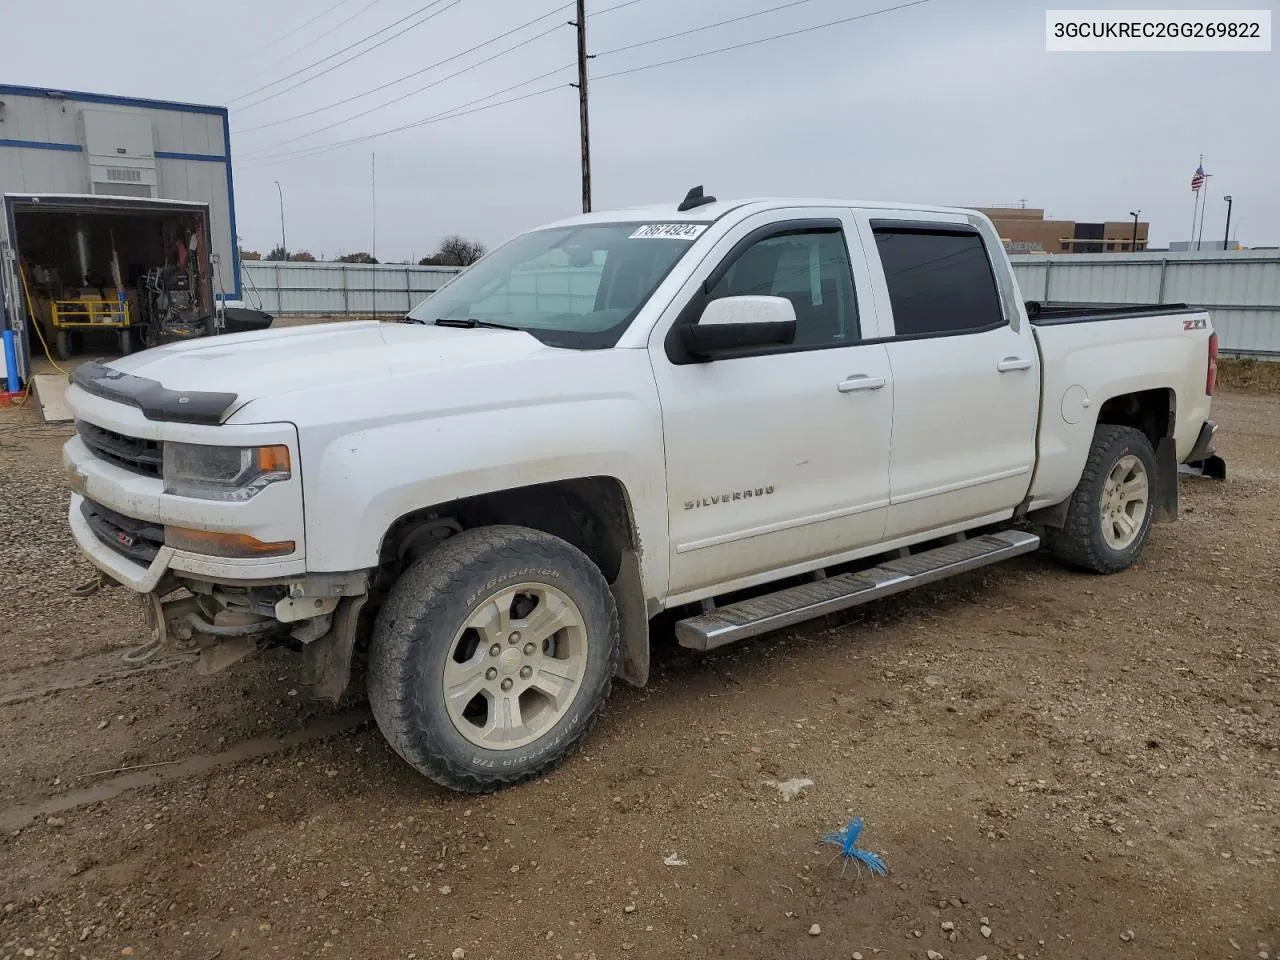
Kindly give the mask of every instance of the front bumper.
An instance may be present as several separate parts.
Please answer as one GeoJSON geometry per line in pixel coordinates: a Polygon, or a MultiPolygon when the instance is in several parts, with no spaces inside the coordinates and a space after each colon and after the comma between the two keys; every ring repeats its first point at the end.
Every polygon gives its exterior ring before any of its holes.
{"type": "Polygon", "coordinates": [[[243,561],[225,560],[181,552],[162,545],[148,566],[138,563],[105,544],[95,533],[83,513],[83,495],[72,493],[68,519],[73,536],[81,550],[93,565],[112,579],[138,593],[152,593],[168,573],[216,583],[239,584],[252,584],[293,579],[306,574],[305,560],[300,558],[271,561],[243,561]]]}
{"type": "MultiPolygon", "coordinates": [[[[137,592],[150,593],[168,574],[207,581],[232,583],[280,581],[306,574],[301,478],[296,474],[287,481],[270,485],[246,502],[209,501],[166,494],[161,479],[132,471],[100,457],[77,434],[63,446],[62,464],[73,491],[67,519],[77,543],[91,562],[109,577],[137,592]],[[247,534],[265,542],[293,541],[297,547],[288,557],[228,559],[181,551],[159,542],[151,559],[130,556],[122,544],[108,542],[100,523],[97,533],[83,509],[86,498],[92,506],[156,529],[169,525],[207,531],[247,534]]],[[[296,433],[290,424],[238,426],[234,438],[216,436],[220,443],[286,443],[297,463],[296,433]]],[[[194,440],[209,443],[215,439],[207,434],[194,440]]]]}

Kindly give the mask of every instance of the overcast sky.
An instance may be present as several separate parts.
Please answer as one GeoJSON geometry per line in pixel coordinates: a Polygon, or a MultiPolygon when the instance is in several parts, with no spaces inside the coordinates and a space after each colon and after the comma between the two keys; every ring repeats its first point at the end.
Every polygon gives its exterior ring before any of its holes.
{"type": "MultiPolygon", "coordinates": [[[[623,0],[588,0],[591,65],[591,123],[595,208],[678,199],[697,182],[722,199],[750,195],[822,196],[981,205],[1026,202],[1057,217],[1080,220],[1122,219],[1139,207],[1156,246],[1187,237],[1192,224],[1190,179],[1202,152],[1211,177],[1205,238],[1222,238],[1226,193],[1233,193],[1241,243],[1279,243],[1280,54],[1051,54],[1044,51],[1044,5],[1018,0],[937,0],[806,34],[618,77],[604,75],[887,7],[903,0],[807,0],[775,13],[610,55],[610,49],[777,6],[784,0],[638,0],[610,13],[623,0]]],[[[4,3],[3,82],[230,106],[238,225],[242,246],[266,252],[280,237],[276,179],[283,188],[289,247],[331,256],[372,247],[371,153],[376,153],[376,254],[384,261],[426,255],[443,234],[458,232],[492,245],[518,231],[580,210],[578,111],[569,69],[496,99],[563,86],[525,100],[307,156],[268,157],[364,136],[444,113],[574,61],[574,32],[570,26],[382,109],[376,107],[569,19],[568,10],[464,57],[339,107],[333,103],[425,68],[552,10],[561,0],[313,0],[221,0],[216,6],[115,0],[107,16],[98,0],[4,3]],[[439,13],[370,52],[292,89],[279,93],[435,12],[439,13]],[[420,10],[403,24],[295,76],[246,96],[420,10]],[[88,24],[94,37],[65,56],[67,31],[88,24]],[[340,120],[332,129],[284,143],[340,120]]],[[[1163,7],[1221,8],[1274,6],[1269,2],[1164,2],[1163,7]]],[[[1130,8],[1152,4],[1090,1],[1078,7],[1130,8]]]]}

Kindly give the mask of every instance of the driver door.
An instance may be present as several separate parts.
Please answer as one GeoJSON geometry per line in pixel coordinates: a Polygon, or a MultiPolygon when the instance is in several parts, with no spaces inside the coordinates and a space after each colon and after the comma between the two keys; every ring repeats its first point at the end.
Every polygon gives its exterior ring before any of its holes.
{"type": "Polygon", "coordinates": [[[894,387],[885,346],[861,341],[877,336],[866,261],[848,209],[801,210],[780,221],[778,210],[747,220],[721,240],[657,327],[649,345],[661,402],[666,454],[672,602],[684,602],[771,579],[787,568],[799,572],[882,540],[889,501],[889,447],[894,387]],[[705,303],[722,296],[782,296],[796,308],[796,341],[744,356],[698,363],[680,351],[679,325],[696,322],[705,303]]]}

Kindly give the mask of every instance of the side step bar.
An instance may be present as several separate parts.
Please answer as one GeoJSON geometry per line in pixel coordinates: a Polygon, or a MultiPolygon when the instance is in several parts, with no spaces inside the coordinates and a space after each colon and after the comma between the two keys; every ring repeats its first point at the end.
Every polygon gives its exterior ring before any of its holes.
{"type": "Polygon", "coordinates": [[[677,622],[674,629],[680,646],[704,651],[769,632],[1035,551],[1041,543],[1038,535],[1009,530],[942,546],[935,549],[889,561],[868,570],[821,579],[715,609],[677,622]]]}

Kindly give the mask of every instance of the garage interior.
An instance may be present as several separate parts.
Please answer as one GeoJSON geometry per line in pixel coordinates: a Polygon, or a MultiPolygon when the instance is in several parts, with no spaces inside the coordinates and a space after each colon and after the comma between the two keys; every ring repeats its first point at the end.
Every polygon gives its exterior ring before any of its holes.
{"type": "Polygon", "coordinates": [[[34,346],[42,340],[60,361],[80,355],[127,352],[208,333],[214,311],[207,210],[200,204],[177,204],[127,198],[9,198],[9,205],[24,307],[28,323],[28,342],[34,346]]]}

